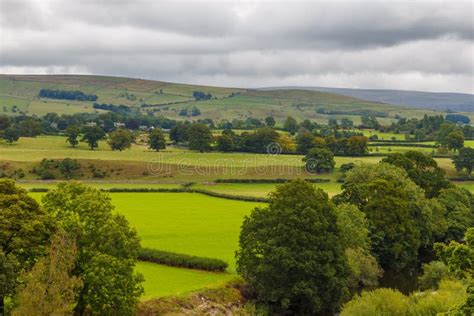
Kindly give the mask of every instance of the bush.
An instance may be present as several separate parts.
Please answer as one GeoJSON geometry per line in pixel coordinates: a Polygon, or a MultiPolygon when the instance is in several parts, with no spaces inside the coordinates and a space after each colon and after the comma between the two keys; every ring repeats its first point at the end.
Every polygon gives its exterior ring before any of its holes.
{"type": "Polygon", "coordinates": [[[147,248],[142,248],[138,257],[139,260],[172,266],[203,270],[210,271],[223,271],[227,268],[228,264],[220,259],[201,257],[194,256],[170,252],[147,248]]]}

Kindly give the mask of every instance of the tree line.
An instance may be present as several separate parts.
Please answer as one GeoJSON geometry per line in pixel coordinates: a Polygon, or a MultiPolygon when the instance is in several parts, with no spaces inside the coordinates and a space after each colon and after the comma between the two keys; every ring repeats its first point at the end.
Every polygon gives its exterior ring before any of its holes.
{"type": "Polygon", "coordinates": [[[57,90],[45,89],[41,89],[39,93],[39,97],[57,99],[73,100],[84,101],[95,101],[98,99],[97,95],[89,94],[85,94],[84,92],[80,91],[57,90]]]}

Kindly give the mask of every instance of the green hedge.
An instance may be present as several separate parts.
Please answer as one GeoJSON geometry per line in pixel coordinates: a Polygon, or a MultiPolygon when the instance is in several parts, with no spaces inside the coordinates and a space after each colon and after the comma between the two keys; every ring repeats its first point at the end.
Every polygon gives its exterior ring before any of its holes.
{"type": "Polygon", "coordinates": [[[189,255],[170,252],[147,248],[142,248],[138,257],[139,260],[144,261],[176,267],[180,267],[210,271],[218,271],[222,272],[227,268],[228,264],[222,260],[218,259],[194,256],[189,255]]]}
{"type": "MultiPolygon", "coordinates": [[[[291,180],[292,179],[277,178],[275,179],[217,179],[213,182],[218,183],[285,183],[291,180]]],[[[303,180],[313,183],[317,183],[330,182],[330,179],[316,178],[308,178],[303,180]]]]}
{"type": "Polygon", "coordinates": [[[439,146],[434,145],[430,144],[414,143],[408,143],[404,142],[404,143],[401,142],[397,143],[393,143],[385,142],[383,143],[375,142],[373,143],[369,143],[368,147],[377,147],[375,146],[384,147],[389,147],[394,146],[401,147],[428,148],[438,148],[439,146]]]}

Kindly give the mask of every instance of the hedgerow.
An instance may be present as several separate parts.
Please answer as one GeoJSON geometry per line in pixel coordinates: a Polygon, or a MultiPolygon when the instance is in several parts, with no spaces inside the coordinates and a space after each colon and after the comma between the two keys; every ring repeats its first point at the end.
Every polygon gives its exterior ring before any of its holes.
{"type": "Polygon", "coordinates": [[[214,258],[201,257],[165,251],[154,249],[146,248],[142,248],[138,257],[139,260],[177,267],[180,267],[210,271],[223,271],[227,268],[228,264],[222,260],[214,258]]]}
{"type": "MultiPolygon", "coordinates": [[[[213,182],[220,183],[284,183],[288,181],[290,181],[290,179],[278,178],[274,179],[217,179],[213,182]]],[[[330,182],[330,179],[316,178],[307,178],[309,179],[304,179],[305,181],[313,183],[317,183],[330,182]]]]}

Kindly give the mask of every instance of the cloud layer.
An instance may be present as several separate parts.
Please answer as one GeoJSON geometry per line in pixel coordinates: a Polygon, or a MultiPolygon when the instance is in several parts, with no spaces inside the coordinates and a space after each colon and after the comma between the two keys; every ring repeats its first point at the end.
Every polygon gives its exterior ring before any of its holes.
{"type": "Polygon", "coordinates": [[[0,73],[88,73],[146,78],[168,81],[246,87],[299,85],[304,86],[328,86],[358,88],[383,88],[474,93],[474,4],[470,2],[353,2],[298,3],[290,2],[210,2],[116,1],[0,0],[0,73]]]}

